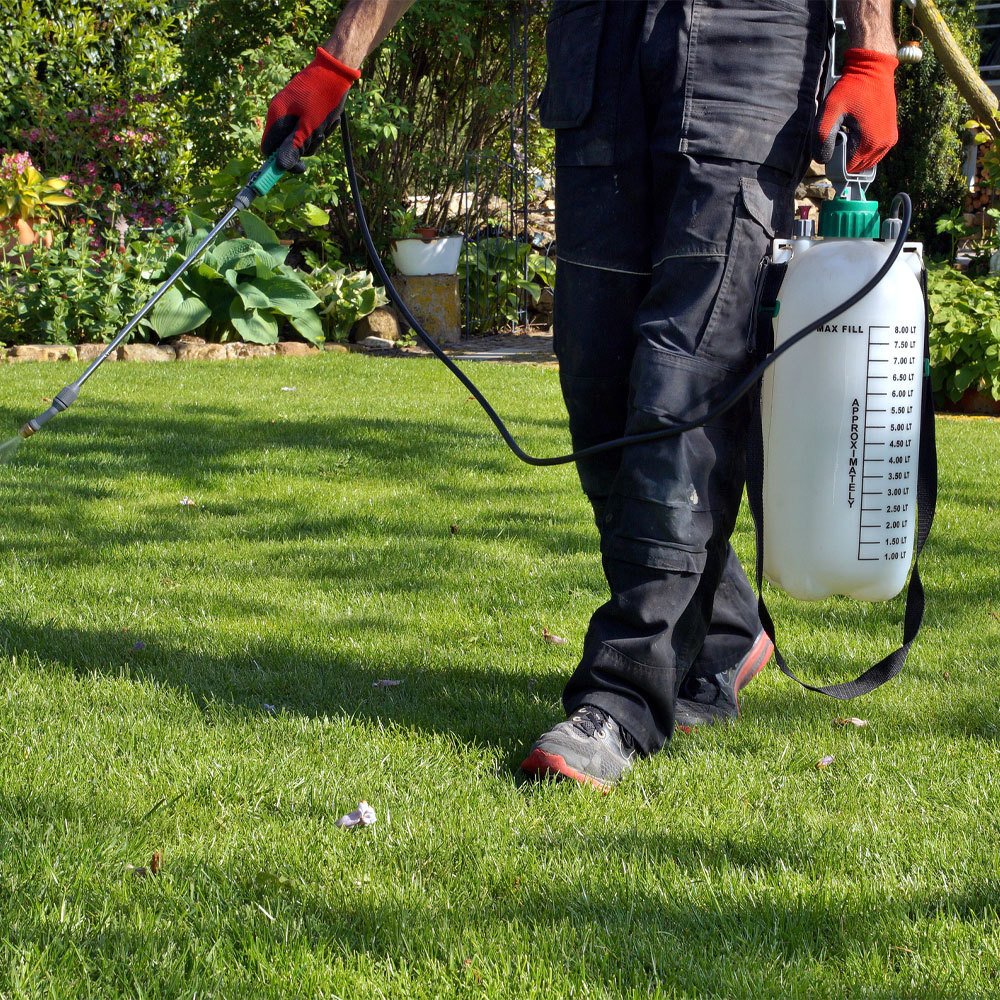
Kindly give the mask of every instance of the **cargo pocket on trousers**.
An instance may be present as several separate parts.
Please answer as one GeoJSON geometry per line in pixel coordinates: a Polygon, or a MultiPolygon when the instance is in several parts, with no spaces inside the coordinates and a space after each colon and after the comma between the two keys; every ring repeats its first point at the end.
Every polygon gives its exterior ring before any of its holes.
{"type": "Polygon", "coordinates": [[[556,0],[546,27],[547,78],[539,101],[540,122],[543,127],[556,130],[556,166],[606,166],[612,163],[614,150],[613,131],[594,119],[597,73],[605,11],[603,3],[589,0],[556,0]]]}
{"type": "Polygon", "coordinates": [[[770,240],[775,236],[776,218],[790,209],[788,189],[783,184],[763,183],[755,177],[742,177],[740,184],[740,193],[735,202],[725,261],[719,287],[696,354],[728,367],[739,367],[747,361],[746,352],[748,325],[751,321],[756,279],[761,259],[767,253],[770,240]]]}

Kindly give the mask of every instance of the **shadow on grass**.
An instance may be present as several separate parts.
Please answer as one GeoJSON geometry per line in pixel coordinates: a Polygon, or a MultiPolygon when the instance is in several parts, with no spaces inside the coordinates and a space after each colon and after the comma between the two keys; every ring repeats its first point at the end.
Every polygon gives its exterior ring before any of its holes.
{"type": "MultiPolygon", "coordinates": [[[[53,513],[65,518],[78,535],[45,552],[56,561],[77,562],[88,557],[87,542],[98,535],[103,543],[172,542],[185,537],[175,520],[165,523],[152,517],[126,529],[88,518],[86,504],[115,497],[114,477],[152,476],[172,479],[189,491],[217,484],[220,477],[240,478],[269,472],[338,482],[356,475],[385,480],[387,489],[408,488],[441,501],[443,521],[455,505],[488,510],[492,529],[550,553],[596,549],[593,528],[584,516],[579,524],[538,522],[538,495],[545,483],[511,483],[510,472],[521,469],[486,426],[477,432],[442,421],[385,419],[329,418],[322,423],[292,420],[270,421],[247,419],[244,411],[204,405],[187,416],[139,417],[120,404],[102,404],[102,413],[85,413],[60,428],[59,448],[22,449],[22,460],[0,473],[0,496],[22,534],[51,535],[53,513]],[[285,465],[281,456],[285,449],[296,457],[285,465]],[[466,481],[456,483],[456,468],[466,481]]],[[[293,509],[276,495],[252,501],[263,505],[249,510],[225,501],[209,503],[202,515],[219,519],[277,514],[282,520],[267,523],[268,539],[330,538],[365,524],[364,514],[293,509]]],[[[441,525],[417,524],[401,510],[394,526],[403,537],[439,536],[441,525]]]]}
{"type": "MultiPolygon", "coordinates": [[[[263,717],[273,709],[309,717],[346,716],[363,722],[398,725],[453,736],[470,746],[495,746],[507,755],[512,766],[519,761],[526,743],[554,721],[551,707],[560,697],[562,680],[549,674],[533,675],[506,668],[498,674],[487,662],[478,667],[450,664],[425,667],[420,652],[420,636],[413,636],[390,662],[358,661],[347,656],[333,631],[328,648],[322,651],[274,642],[248,641],[241,651],[224,655],[200,653],[162,638],[151,638],[141,651],[134,650],[135,636],[88,626],[77,629],[0,619],[0,653],[26,662],[50,661],[64,665],[78,676],[127,677],[138,683],[154,682],[171,688],[204,711],[224,707],[263,717]],[[373,683],[385,677],[405,682],[397,688],[376,688],[373,683]]],[[[351,631],[384,624],[355,618],[350,623],[351,631]]],[[[467,654],[455,659],[474,659],[467,654]]]]}
{"type": "MultiPolygon", "coordinates": [[[[509,482],[509,472],[518,467],[485,423],[474,431],[447,421],[332,417],[321,421],[248,419],[248,410],[209,405],[153,417],[120,403],[104,402],[59,424],[59,446],[34,450],[0,479],[0,491],[17,523],[18,537],[8,541],[12,554],[51,567],[71,566],[77,570],[102,563],[101,547],[197,541],[205,536],[205,518],[211,518],[224,538],[228,518],[266,519],[265,541],[303,544],[365,533],[364,517],[358,513],[288,509],[275,496],[265,499],[265,508],[247,511],[230,502],[212,502],[193,519],[147,517],[135,526],[108,525],[86,511],[87,503],[114,497],[114,476],[159,476],[189,487],[269,469],[281,472],[283,449],[297,453],[289,474],[348,478],[353,466],[431,496],[485,511],[490,536],[515,541],[539,555],[597,552],[591,523],[564,517],[543,521],[524,512],[537,510],[540,485],[509,482]],[[473,481],[457,486],[451,471],[459,464],[473,481]]],[[[469,742],[495,744],[514,754],[524,738],[523,719],[534,729],[551,724],[551,711],[538,706],[558,701],[559,682],[508,671],[494,677],[486,665],[421,668],[420,636],[399,636],[394,662],[358,664],[344,654],[352,631],[390,628],[388,620],[332,622],[328,647],[290,650],[274,643],[249,643],[241,656],[203,656],[159,638],[139,657],[132,655],[119,633],[0,621],[0,641],[14,654],[28,653],[67,663],[80,672],[112,672],[108,651],[120,649],[133,677],[161,680],[203,704],[220,701],[259,711],[265,702],[309,715],[343,713],[453,733],[469,742]],[[408,676],[391,702],[370,688],[373,678],[408,676]],[[440,690],[453,692],[442,703],[440,690]]],[[[439,524],[417,523],[402,509],[369,530],[396,539],[414,554],[406,571],[397,566],[377,584],[386,594],[427,595],[445,586],[422,569],[447,538],[446,506],[439,524]]],[[[996,568],[989,567],[943,586],[928,578],[928,622],[943,630],[962,628],[969,608],[996,600],[996,568]]],[[[302,554],[294,547],[282,552],[288,562],[261,570],[275,577],[300,577],[347,586],[371,585],[371,567],[302,554]]],[[[779,725],[811,713],[793,690],[757,705],[779,725]]],[[[981,555],[961,540],[933,537],[928,556],[952,563],[981,555]]],[[[225,598],[231,611],[249,617],[266,616],[269,608],[235,593],[225,598]]],[[[851,677],[860,667],[844,658],[820,667],[823,681],[851,677]]],[[[981,713],[955,712],[941,724],[964,734],[981,713]]],[[[558,421],[518,420],[519,424],[561,430],[558,421]]],[[[895,632],[903,616],[900,612],[879,619],[895,632]]],[[[820,622],[822,613],[803,608],[802,615],[820,622]]],[[[461,653],[456,660],[474,660],[474,653],[461,653]]]]}

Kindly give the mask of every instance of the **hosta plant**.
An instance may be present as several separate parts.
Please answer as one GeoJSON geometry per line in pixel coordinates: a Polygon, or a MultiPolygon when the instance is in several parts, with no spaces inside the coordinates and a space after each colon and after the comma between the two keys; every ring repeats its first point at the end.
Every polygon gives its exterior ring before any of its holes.
{"type": "MultiPolygon", "coordinates": [[[[281,245],[275,233],[250,211],[238,213],[244,235],[217,241],[162,297],[145,322],[163,340],[196,330],[208,338],[222,342],[233,339],[262,344],[277,343],[284,323],[290,324],[304,339],[318,345],[324,339],[323,327],[316,308],[320,301],[303,279],[302,274],[284,263],[289,249],[281,245]]],[[[208,223],[193,214],[186,222],[187,236],[163,264],[142,276],[154,284],[165,280],[197,245],[209,229],[208,223]]]]}

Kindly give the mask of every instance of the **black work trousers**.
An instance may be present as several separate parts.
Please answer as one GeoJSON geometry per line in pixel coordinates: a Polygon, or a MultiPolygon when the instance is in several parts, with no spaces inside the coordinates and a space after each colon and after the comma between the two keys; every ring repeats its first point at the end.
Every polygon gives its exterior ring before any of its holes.
{"type": "MultiPolygon", "coordinates": [[[[829,27],[826,3],[807,0],[634,0],[603,2],[562,1],[554,3],[547,31],[548,78],[541,102],[542,122],[556,130],[557,274],[554,335],[574,448],[699,418],[729,392],[751,364],[751,311],[758,266],[775,232],[790,227],[793,193],[807,160],[829,27]]],[[[747,406],[738,406],[707,425],[674,438],[631,446],[577,463],[581,483],[594,508],[610,599],[591,618],[581,661],[563,693],[567,713],[587,702],[603,708],[631,733],[643,754],[657,751],[673,732],[675,698],[689,672],[713,674],[735,664],[749,649],[760,628],[755,597],[729,542],[742,496],[747,406]]]]}

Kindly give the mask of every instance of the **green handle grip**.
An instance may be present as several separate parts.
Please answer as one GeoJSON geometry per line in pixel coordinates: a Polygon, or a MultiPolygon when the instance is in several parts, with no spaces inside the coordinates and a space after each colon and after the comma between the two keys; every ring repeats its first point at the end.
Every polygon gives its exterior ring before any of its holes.
{"type": "Polygon", "coordinates": [[[276,159],[277,154],[273,154],[258,171],[251,175],[243,189],[239,193],[234,201],[234,208],[238,210],[246,210],[256,197],[266,195],[287,172],[278,166],[276,159]]]}
{"type": "Polygon", "coordinates": [[[250,184],[258,195],[266,195],[285,175],[285,171],[276,164],[276,154],[273,154],[258,173],[251,179],[250,184]]]}

